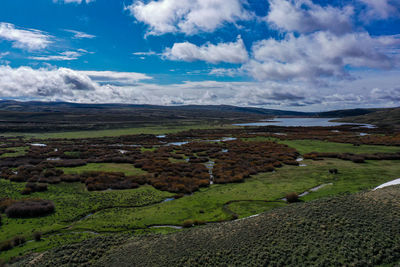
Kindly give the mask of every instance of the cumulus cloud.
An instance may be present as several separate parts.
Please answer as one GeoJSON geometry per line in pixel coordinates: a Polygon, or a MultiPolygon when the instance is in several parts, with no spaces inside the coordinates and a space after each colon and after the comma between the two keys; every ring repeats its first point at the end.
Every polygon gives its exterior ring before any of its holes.
{"type": "Polygon", "coordinates": [[[40,50],[45,48],[52,43],[51,36],[44,32],[34,29],[21,29],[10,23],[0,22],[0,41],[1,39],[12,42],[12,47],[31,51],[34,50],[40,50]]]}
{"type": "Polygon", "coordinates": [[[73,90],[95,90],[96,84],[88,77],[72,70],[64,68],[54,69],[55,70],[41,69],[36,70],[29,67],[20,67],[15,69],[8,66],[0,66],[0,84],[1,92],[0,90],[1,97],[27,97],[38,98],[58,95],[62,96],[63,95],[67,96],[71,94],[73,90]]]}
{"type": "Polygon", "coordinates": [[[366,6],[366,11],[362,13],[362,18],[367,21],[379,19],[387,19],[393,16],[397,16],[400,15],[400,5],[399,1],[393,0],[358,0],[366,6]]]}
{"type": "Polygon", "coordinates": [[[374,88],[371,92],[371,98],[378,100],[389,102],[397,105],[400,101],[400,87],[394,87],[396,88],[391,88],[387,90],[384,90],[380,88],[374,88]]]}
{"type": "Polygon", "coordinates": [[[337,83],[333,86],[322,91],[318,87],[308,83],[299,81],[282,82],[278,81],[254,82],[224,82],[210,81],[188,82],[163,85],[151,83],[144,83],[140,81],[151,79],[147,75],[138,73],[126,73],[94,71],[77,71],[65,68],[43,69],[33,69],[29,67],[12,68],[8,66],[0,66],[0,98],[10,98],[23,100],[66,101],[82,103],[121,103],[171,105],[188,104],[227,104],[241,106],[255,106],[286,109],[291,108],[307,110],[324,110],[334,108],[344,108],[366,106],[392,106],[398,104],[400,97],[400,91],[398,85],[399,72],[393,71],[382,73],[369,73],[356,80],[337,83]]]}
{"type": "Polygon", "coordinates": [[[92,39],[96,37],[95,35],[88,34],[84,32],[74,30],[66,29],[64,31],[68,32],[73,34],[73,38],[78,39],[92,39]]]}
{"type": "Polygon", "coordinates": [[[175,43],[172,48],[167,48],[163,54],[165,58],[172,60],[176,60],[189,62],[196,61],[204,61],[215,64],[220,62],[235,63],[245,63],[248,59],[248,54],[242,39],[239,36],[236,42],[224,43],[220,43],[215,45],[210,43],[200,46],[188,42],[180,43],[175,43]]]}
{"type": "Polygon", "coordinates": [[[214,81],[194,82],[187,82],[180,84],[161,85],[146,83],[140,83],[141,80],[147,80],[152,78],[144,74],[136,73],[124,73],[104,71],[76,71],[66,68],[44,69],[33,69],[29,67],[12,68],[8,66],[0,66],[0,98],[53,100],[96,103],[105,102],[124,103],[173,105],[178,104],[223,104],[244,105],[260,103],[267,101],[280,105],[284,103],[290,104],[306,98],[306,91],[299,88],[272,83],[238,82],[218,82],[214,81]],[[136,82],[134,86],[127,85],[136,82]],[[118,81],[119,85],[114,84],[118,81]]]}
{"type": "Polygon", "coordinates": [[[66,68],[60,68],[46,69],[48,68],[35,69],[28,67],[11,68],[10,66],[0,66],[0,98],[22,98],[49,100],[61,100],[79,102],[86,102],[84,101],[94,102],[98,101],[105,102],[109,102],[112,97],[121,101],[117,96],[115,88],[109,85],[102,86],[98,82],[105,81],[112,82],[118,81],[122,84],[131,84],[143,80],[151,79],[152,78],[144,74],[137,73],[102,71],[77,71],[66,68]],[[101,97],[96,94],[103,94],[101,97]]]}
{"type": "Polygon", "coordinates": [[[241,0],[160,0],[158,1],[152,1],[145,3],[141,1],[137,1],[127,7],[131,15],[135,17],[137,21],[145,23],[149,26],[149,34],[157,35],[180,32],[190,35],[194,34],[200,31],[208,32],[212,32],[226,23],[234,23],[241,20],[247,20],[251,19],[250,14],[244,8],[241,0]]]}
{"type": "Polygon", "coordinates": [[[270,9],[265,21],[280,29],[287,31],[293,31],[303,33],[307,33],[322,30],[327,30],[337,34],[345,33],[350,31],[352,27],[351,17],[353,14],[353,7],[349,6],[345,6],[344,8],[338,8],[330,6],[322,6],[315,4],[310,0],[270,0],[270,9]]]}
{"type": "Polygon", "coordinates": [[[275,80],[306,79],[311,80],[323,77],[337,77],[344,78],[350,74],[346,69],[348,66],[357,67],[363,67],[383,69],[389,69],[395,67],[399,61],[399,54],[391,53],[400,47],[400,40],[399,36],[392,36],[372,37],[367,32],[357,33],[350,33],[338,36],[329,32],[322,31],[311,34],[297,37],[292,34],[287,35],[284,40],[269,39],[260,41],[254,44],[252,48],[253,59],[243,67],[253,76],[259,80],[277,79],[275,80]]]}
{"type": "Polygon", "coordinates": [[[89,76],[93,81],[104,83],[113,83],[127,85],[131,84],[135,84],[140,81],[145,80],[149,80],[153,78],[143,73],[127,72],[123,72],[101,71],[79,71],[79,73],[89,76]]]}

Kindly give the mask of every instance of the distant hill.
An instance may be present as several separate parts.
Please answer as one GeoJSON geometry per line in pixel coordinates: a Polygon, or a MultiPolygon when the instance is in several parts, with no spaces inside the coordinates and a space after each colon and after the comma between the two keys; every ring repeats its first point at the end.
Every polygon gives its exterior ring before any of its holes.
{"type": "Polygon", "coordinates": [[[152,124],[155,125],[183,122],[194,123],[204,122],[211,123],[228,124],[239,122],[257,121],[263,119],[271,118],[275,116],[313,116],[315,113],[309,113],[257,108],[238,107],[225,105],[198,105],[176,106],[137,105],[115,104],[83,104],[60,102],[34,102],[0,101],[0,132],[39,132],[62,131],[88,130],[109,129],[133,127],[152,124]]]}
{"type": "Polygon", "coordinates": [[[367,114],[373,113],[383,109],[348,109],[344,110],[338,110],[323,112],[318,113],[318,116],[328,118],[340,118],[354,116],[366,115],[367,114]]]}
{"type": "Polygon", "coordinates": [[[345,121],[378,124],[391,124],[395,123],[400,124],[399,110],[393,109],[359,109],[339,110],[324,112],[301,112],[249,107],[239,107],[227,105],[195,105],[171,106],[116,104],[85,104],[61,102],[40,102],[36,101],[24,102],[3,99],[0,103],[0,132],[38,132],[61,131],[88,130],[109,129],[134,127],[151,124],[166,124],[186,121],[191,123],[202,122],[209,122],[225,124],[256,121],[276,117],[313,117],[338,118],[351,117],[345,121]]]}
{"type": "Polygon", "coordinates": [[[171,106],[147,105],[121,104],[85,104],[62,102],[39,102],[35,101],[25,102],[21,102],[10,100],[4,100],[0,102],[0,110],[7,111],[36,112],[76,112],[94,110],[98,112],[104,110],[109,112],[144,110],[152,111],[161,110],[172,112],[176,111],[187,112],[195,111],[213,112],[222,112],[221,116],[227,116],[227,114],[235,113],[264,115],[281,116],[312,116],[316,113],[308,112],[301,112],[259,108],[247,107],[239,107],[227,105],[193,105],[171,106]]]}
{"type": "Polygon", "coordinates": [[[388,127],[400,130],[400,108],[389,108],[387,109],[379,109],[373,112],[366,114],[358,116],[347,117],[339,120],[338,121],[344,122],[365,123],[377,125],[383,127],[388,127]]]}

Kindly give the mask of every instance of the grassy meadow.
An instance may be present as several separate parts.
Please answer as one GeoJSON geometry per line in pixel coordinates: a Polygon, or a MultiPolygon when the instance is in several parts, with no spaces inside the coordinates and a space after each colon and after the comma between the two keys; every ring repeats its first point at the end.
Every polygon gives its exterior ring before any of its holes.
{"type": "MultiPolygon", "coordinates": [[[[200,223],[212,223],[244,218],[279,208],[285,208],[289,205],[282,199],[290,192],[302,193],[322,184],[329,184],[319,190],[303,196],[301,200],[307,202],[323,198],[366,191],[386,182],[400,177],[400,163],[395,160],[376,161],[370,160],[360,164],[338,159],[326,159],[318,161],[306,160],[300,162],[306,166],[285,165],[273,172],[261,173],[252,176],[241,183],[214,184],[177,199],[173,199],[174,194],[156,189],[148,184],[135,189],[96,191],[88,191],[84,184],[78,182],[49,185],[48,191],[32,193],[29,198],[40,198],[53,201],[56,207],[56,213],[38,218],[13,219],[3,216],[0,228],[0,243],[16,236],[22,236],[30,242],[1,253],[0,258],[7,260],[13,257],[31,252],[38,252],[68,244],[80,242],[95,237],[103,237],[128,233],[139,235],[151,233],[167,233],[180,231],[169,226],[183,226],[186,220],[200,223]],[[43,236],[42,241],[36,242],[32,240],[34,232],[41,232],[43,236]],[[338,174],[330,174],[328,169],[338,169],[338,174]],[[150,228],[153,226],[161,226],[161,228],[150,228]]],[[[392,146],[365,145],[355,146],[348,144],[309,140],[293,140],[287,141],[272,139],[296,149],[302,154],[314,152],[367,153],[386,152],[391,153],[400,151],[400,147],[392,146]]],[[[118,130],[108,130],[92,132],[71,132],[51,134],[28,135],[37,138],[74,138],[111,136],[142,133],[171,133],[193,128],[193,125],[174,128],[164,127],[137,128],[118,130]]],[[[140,175],[148,173],[130,164],[112,163],[89,163],[83,166],[61,168],[65,174],[77,174],[90,171],[113,172],[122,172],[126,175],[140,175]]],[[[0,199],[5,198],[21,199],[27,198],[20,193],[26,184],[0,179],[0,199]]],[[[13,148],[15,152],[1,155],[4,157],[22,155],[26,152],[27,147],[13,148]]],[[[249,142],[268,141],[272,138],[257,137],[244,139],[249,142]]],[[[170,162],[185,162],[185,159],[176,160],[170,157],[170,162]]],[[[208,128],[208,125],[196,125],[197,129],[208,128]]],[[[142,152],[146,151],[153,152],[154,148],[142,148],[142,152]]]]}

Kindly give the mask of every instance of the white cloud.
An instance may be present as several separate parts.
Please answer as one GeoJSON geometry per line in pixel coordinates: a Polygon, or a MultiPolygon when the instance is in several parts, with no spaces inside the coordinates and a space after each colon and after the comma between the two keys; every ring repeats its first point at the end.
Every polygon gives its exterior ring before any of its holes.
{"type": "Polygon", "coordinates": [[[69,32],[73,34],[74,34],[73,38],[78,39],[91,39],[97,37],[94,35],[88,34],[84,32],[73,30],[66,29],[63,31],[69,32]]]}
{"type": "Polygon", "coordinates": [[[378,72],[361,72],[358,80],[336,82],[329,87],[321,89],[320,87],[304,82],[276,82],[272,81],[264,82],[222,82],[212,81],[190,82],[163,85],[139,82],[151,78],[144,74],[92,71],[75,71],[67,68],[41,69],[33,69],[29,67],[12,68],[8,66],[0,66],[0,98],[8,98],[24,100],[59,101],[66,101],[82,103],[121,103],[171,105],[184,104],[225,104],[241,106],[256,106],[272,108],[304,110],[323,110],[341,108],[388,106],[398,105],[400,95],[398,71],[378,72]],[[136,81],[135,85],[127,85],[127,80],[136,81]]]}
{"type": "Polygon", "coordinates": [[[86,2],[88,4],[92,2],[94,2],[97,0],[53,0],[54,3],[67,3],[65,4],[73,3],[80,4],[84,2],[86,2]]]}
{"type": "Polygon", "coordinates": [[[36,70],[29,67],[21,67],[14,69],[8,66],[0,66],[0,91],[1,97],[10,97],[14,98],[23,97],[35,99],[45,98],[53,96],[62,96],[66,97],[71,96],[73,90],[95,90],[97,85],[88,77],[72,70],[64,68],[50,70],[46,69],[38,69],[36,70]]]}
{"type": "Polygon", "coordinates": [[[158,55],[157,53],[152,51],[147,51],[149,52],[137,52],[131,53],[136,56],[142,56],[140,57],[147,56],[153,56],[158,55]]]}
{"type": "Polygon", "coordinates": [[[318,32],[308,35],[303,35],[296,37],[291,34],[287,35],[285,39],[280,41],[273,39],[264,40],[254,44],[252,49],[253,53],[253,59],[243,67],[254,77],[259,80],[266,80],[270,79],[275,80],[306,79],[311,80],[323,77],[346,77],[350,73],[345,69],[349,66],[354,67],[362,67],[382,69],[389,69],[394,67],[400,62],[399,54],[393,54],[396,49],[400,48],[400,40],[399,36],[392,36],[372,37],[367,32],[359,33],[351,33],[339,36],[328,32],[318,32]]]}
{"type": "Polygon", "coordinates": [[[320,30],[327,30],[339,34],[351,31],[352,25],[351,17],[353,14],[353,9],[350,5],[343,8],[343,9],[330,6],[322,6],[315,4],[310,0],[270,0],[270,10],[265,20],[279,29],[282,29],[288,31],[294,31],[303,33],[312,32],[320,30]]]}
{"type": "Polygon", "coordinates": [[[400,15],[400,5],[399,1],[395,0],[358,0],[366,6],[366,12],[362,13],[362,15],[363,19],[368,21],[372,20],[383,19],[387,19],[392,16],[396,16],[400,15]]]}
{"type": "Polygon", "coordinates": [[[212,75],[221,77],[225,76],[232,77],[238,76],[242,74],[244,74],[243,73],[242,69],[232,68],[214,68],[210,70],[209,75],[212,75]]]}
{"type": "Polygon", "coordinates": [[[169,33],[181,32],[190,35],[194,34],[200,31],[208,32],[212,32],[226,23],[234,23],[241,20],[247,20],[252,19],[250,15],[243,7],[241,0],[161,0],[157,1],[152,1],[145,3],[141,1],[137,1],[127,7],[131,15],[135,17],[138,21],[145,23],[149,26],[149,34],[158,35],[169,33]]]}
{"type": "Polygon", "coordinates": [[[10,52],[4,52],[0,53],[0,59],[10,54],[8,53],[10,52]]]}
{"type": "Polygon", "coordinates": [[[73,51],[66,51],[64,52],[63,52],[58,55],[39,56],[30,57],[30,59],[41,61],[67,61],[76,60],[83,55],[81,53],[73,51]]]}
{"type": "Polygon", "coordinates": [[[40,50],[45,48],[52,43],[50,35],[41,31],[33,29],[22,29],[16,28],[14,24],[1,22],[0,25],[0,39],[6,40],[12,42],[14,48],[25,49],[30,51],[35,50],[40,50]]]}
{"type": "Polygon", "coordinates": [[[199,60],[208,62],[216,64],[220,62],[235,63],[245,63],[248,59],[248,54],[242,39],[239,36],[236,42],[226,43],[220,43],[216,45],[210,43],[200,46],[198,46],[188,42],[180,43],[175,43],[172,48],[167,48],[163,54],[166,59],[184,61],[190,62],[199,60]]]}
{"type": "Polygon", "coordinates": [[[114,83],[126,85],[131,84],[135,84],[140,81],[145,80],[149,80],[153,78],[145,74],[132,72],[123,72],[101,71],[79,71],[79,73],[89,76],[91,79],[97,82],[108,83],[114,83]]]}

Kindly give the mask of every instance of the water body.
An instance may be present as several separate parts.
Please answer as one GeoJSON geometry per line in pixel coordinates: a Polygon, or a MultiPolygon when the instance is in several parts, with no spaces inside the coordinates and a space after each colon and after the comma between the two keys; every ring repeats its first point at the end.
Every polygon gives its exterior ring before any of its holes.
{"type": "Polygon", "coordinates": [[[210,160],[209,162],[205,163],[205,165],[209,172],[210,178],[210,183],[211,185],[214,184],[213,167],[214,169],[215,162],[210,160]]]}
{"type": "Polygon", "coordinates": [[[44,144],[37,143],[36,143],[29,144],[32,146],[41,147],[45,147],[48,145],[44,144]]]}
{"type": "Polygon", "coordinates": [[[253,123],[249,123],[233,124],[236,126],[273,126],[296,127],[314,127],[319,126],[326,127],[330,126],[353,125],[359,125],[366,128],[373,128],[376,126],[369,124],[346,123],[340,122],[336,122],[330,121],[338,118],[274,118],[273,120],[263,121],[253,123]]]}
{"type": "Polygon", "coordinates": [[[184,228],[182,226],[168,225],[154,225],[149,227],[150,228],[169,228],[176,229],[180,229],[184,228]]]}
{"type": "Polygon", "coordinates": [[[51,157],[46,159],[48,161],[59,161],[62,159],[59,157],[51,157]]]}
{"type": "Polygon", "coordinates": [[[176,146],[180,146],[190,143],[186,141],[182,141],[184,142],[172,142],[167,144],[168,146],[172,145],[176,146]]]}
{"type": "Polygon", "coordinates": [[[400,184],[400,178],[396,179],[391,181],[378,186],[379,187],[374,188],[373,191],[377,190],[378,189],[386,187],[400,184]]]}
{"type": "Polygon", "coordinates": [[[312,188],[308,191],[306,191],[299,195],[299,197],[302,197],[309,194],[311,192],[315,192],[326,186],[331,185],[333,185],[333,183],[329,183],[325,184],[322,184],[313,188],[312,188]]]}
{"type": "Polygon", "coordinates": [[[223,137],[222,139],[206,140],[202,140],[205,142],[220,142],[233,141],[238,139],[234,137],[223,137]]]}

